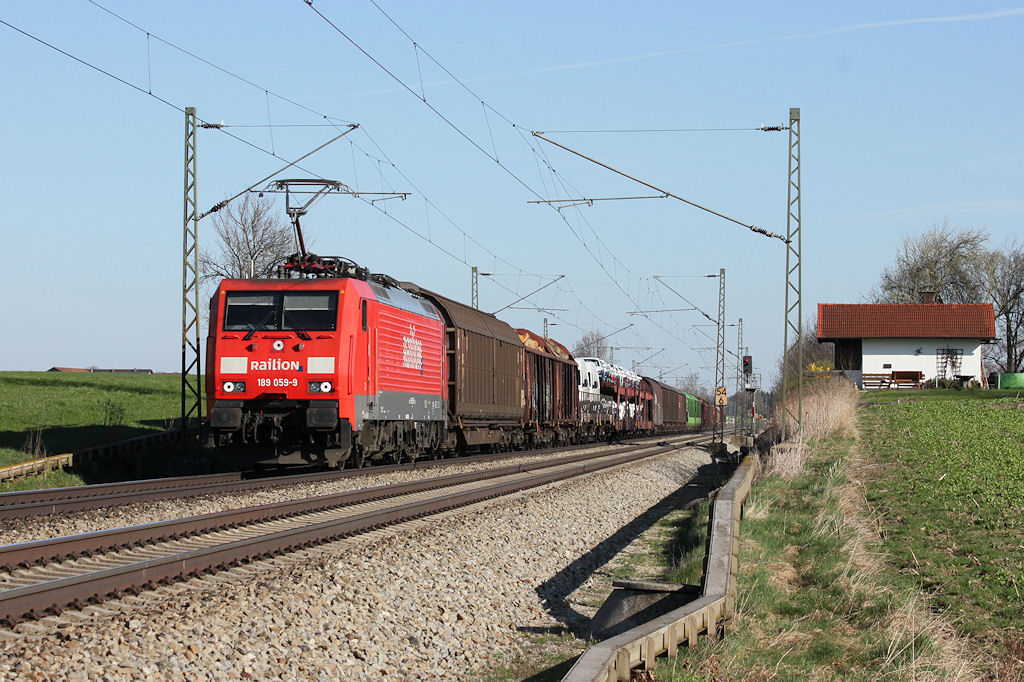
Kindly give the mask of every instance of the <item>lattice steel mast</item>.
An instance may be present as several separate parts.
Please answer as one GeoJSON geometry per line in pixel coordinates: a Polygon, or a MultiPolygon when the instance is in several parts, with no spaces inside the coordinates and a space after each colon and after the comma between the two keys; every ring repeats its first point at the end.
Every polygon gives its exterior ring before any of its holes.
{"type": "Polygon", "coordinates": [[[726,405],[722,401],[727,399],[727,393],[725,389],[725,268],[720,268],[719,277],[718,315],[716,326],[716,351],[715,384],[716,389],[713,425],[713,443],[722,443],[724,439],[724,409],[726,405]]]}
{"type": "Polygon", "coordinates": [[[182,295],[182,354],[181,377],[181,410],[182,454],[187,454],[193,441],[189,438],[189,422],[193,418],[202,423],[202,394],[200,356],[201,351],[199,311],[198,226],[196,156],[197,128],[195,107],[187,107],[185,111],[185,148],[182,295]]]}
{"type": "Polygon", "coordinates": [[[802,390],[803,368],[801,243],[800,150],[800,108],[791,108],[789,127],[789,169],[787,199],[786,289],[785,302],[783,373],[781,389],[781,436],[784,441],[788,436],[797,440],[801,437],[802,425],[802,390]],[[789,394],[794,389],[796,393],[795,408],[788,404],[789,394]],[[790,331],[794,334],[794,348],[790,348],[790,331]],[[794,425],[791,434],[787,427],[790,420],[794,425]]]}

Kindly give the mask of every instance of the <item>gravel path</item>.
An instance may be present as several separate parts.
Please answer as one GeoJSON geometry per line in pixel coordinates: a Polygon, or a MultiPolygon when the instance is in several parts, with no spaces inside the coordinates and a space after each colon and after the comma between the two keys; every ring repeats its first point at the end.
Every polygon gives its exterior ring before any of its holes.
{"type": "Polygon", "coordinates": [[[559,627],[574,616],[557,607],[597,567],[609,559],[619,545],[606,539],[691,478],[698,467],[710,463],[706,452],[691,448],[507,498],[320,547],[295,556],[270,560],[106,606],[108,613],[89,618],[76,614],[20,629],[24,634],[0,638],[0,677],[11,679],[81,678],[159,679],[465,679],[483,675],[520,650],[525,639],[518,629],[559,627]]]}

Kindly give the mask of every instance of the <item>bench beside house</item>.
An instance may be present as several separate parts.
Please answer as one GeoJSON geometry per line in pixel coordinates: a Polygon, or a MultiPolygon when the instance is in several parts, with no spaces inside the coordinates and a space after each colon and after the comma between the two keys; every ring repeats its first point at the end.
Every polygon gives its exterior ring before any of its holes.
{"type": "Polygon", "coordinates": [[[862,389],[917,388],[927,381],[945,378],[962,382],[974,381],[987,385],[981,347],[995,338],[994,310],[991,304],[941,304],[932,302],[912,304],[818,304],[818,341],[835,343],[835,369],[841,371],[862,389]]]}

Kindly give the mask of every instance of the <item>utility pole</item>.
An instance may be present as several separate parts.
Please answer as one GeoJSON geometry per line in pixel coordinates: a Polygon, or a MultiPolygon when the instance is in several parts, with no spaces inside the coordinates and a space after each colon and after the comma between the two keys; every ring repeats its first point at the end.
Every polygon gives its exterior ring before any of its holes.
{"type": "Polygon", "coordinates": [[[472,266],[471,283],[471,306],[475,309],[479,309],[478,290],[478,282],[479,272],[477,266],[472,266]]]}
{"type": "Polygon", "coordinates": [[[181,377],[181,413],[182,455],[188,455],[192,441],[189,434],[189,421],[194,417],[201,425],[202,415],[202,397],[200,355],[200,336],[198,306],[199,295],[198,258],[198,216],[197,203],[196,146],[197,136],[196,109],[188,106],[185,111],[185,149],[182,296],[182,354],[181,377]]]}
{"type": "Polygon", "coordinates": [[[734,416],[734,426],[733,433],[737,434],[741,433],[740,422],[743,417],[742,408],[744,402],[741,398],[743,389],[741,380],[742,376],[743,338],[743,322],[742,318],[738,318],[737,331],[737,338],[735,398],[736,403],[733,410],[734,416]]]}
{"type": "Polygon", "coordinates": [[[543,320],[544,338],[546,342],[549,337],[549,324],[548,319],[546,316],[543,320]]]}
{"type": "Polygon", "coordinates": [[[725,269],[720,267],[719,280],[718,315],[717,319],[715,381],[715,406],[713,410],[714,417],[712,444],[722,444],[724,440],[724,410],[727,405],[727,390],[725,382],[725,269]]]}
{"type": "Polygon", "coordinates": [[[801,289],[802,285],[801,262],[800,129],[800,108],[790,108],[787,210],[786,277],[783,364],[781,395],[781,435],[783,442],[789,437],[794,440],[799,440],[802,434],[802,384],[803,375],[802,312],[801,289]],[[791,407],[788,401],[793,390],[796,394],[795,406],[791,407]],[[790,350],[790,331],[793,335],[794,348],[790,350]],[[790,433],[787,424],[790,420],[795,424],[790,433]]]}
{"type": "MultiPolygon", "coordinates": [[[[750,406],[746,406],[746,399],[744,402],[744,435],[749,435],[749,432],[753,430],[753,415],[752,413],[753,407],[756,402],[756,394],[751,391],[744,390],[744,394],[750,396],[750,406]]],[[[751,383],[752,377],[743,377],[744,387],[742,388],[747,389],[747,384],[751,383]]],[[[743,356],[749,356],[750,352],[749,347],[744,347],[743,356]]]]}

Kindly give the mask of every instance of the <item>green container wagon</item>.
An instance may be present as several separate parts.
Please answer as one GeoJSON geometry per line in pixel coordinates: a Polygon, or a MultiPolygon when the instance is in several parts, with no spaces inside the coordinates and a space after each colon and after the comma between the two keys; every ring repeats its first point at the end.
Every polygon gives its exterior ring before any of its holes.
{"type": "Polygon", "coordinates": [[[695,396],[690,394],[686,394],[687,420],[687,426],[691,428],[699,428],[701,425],[701,419],[700,400],[695,396]]]}

